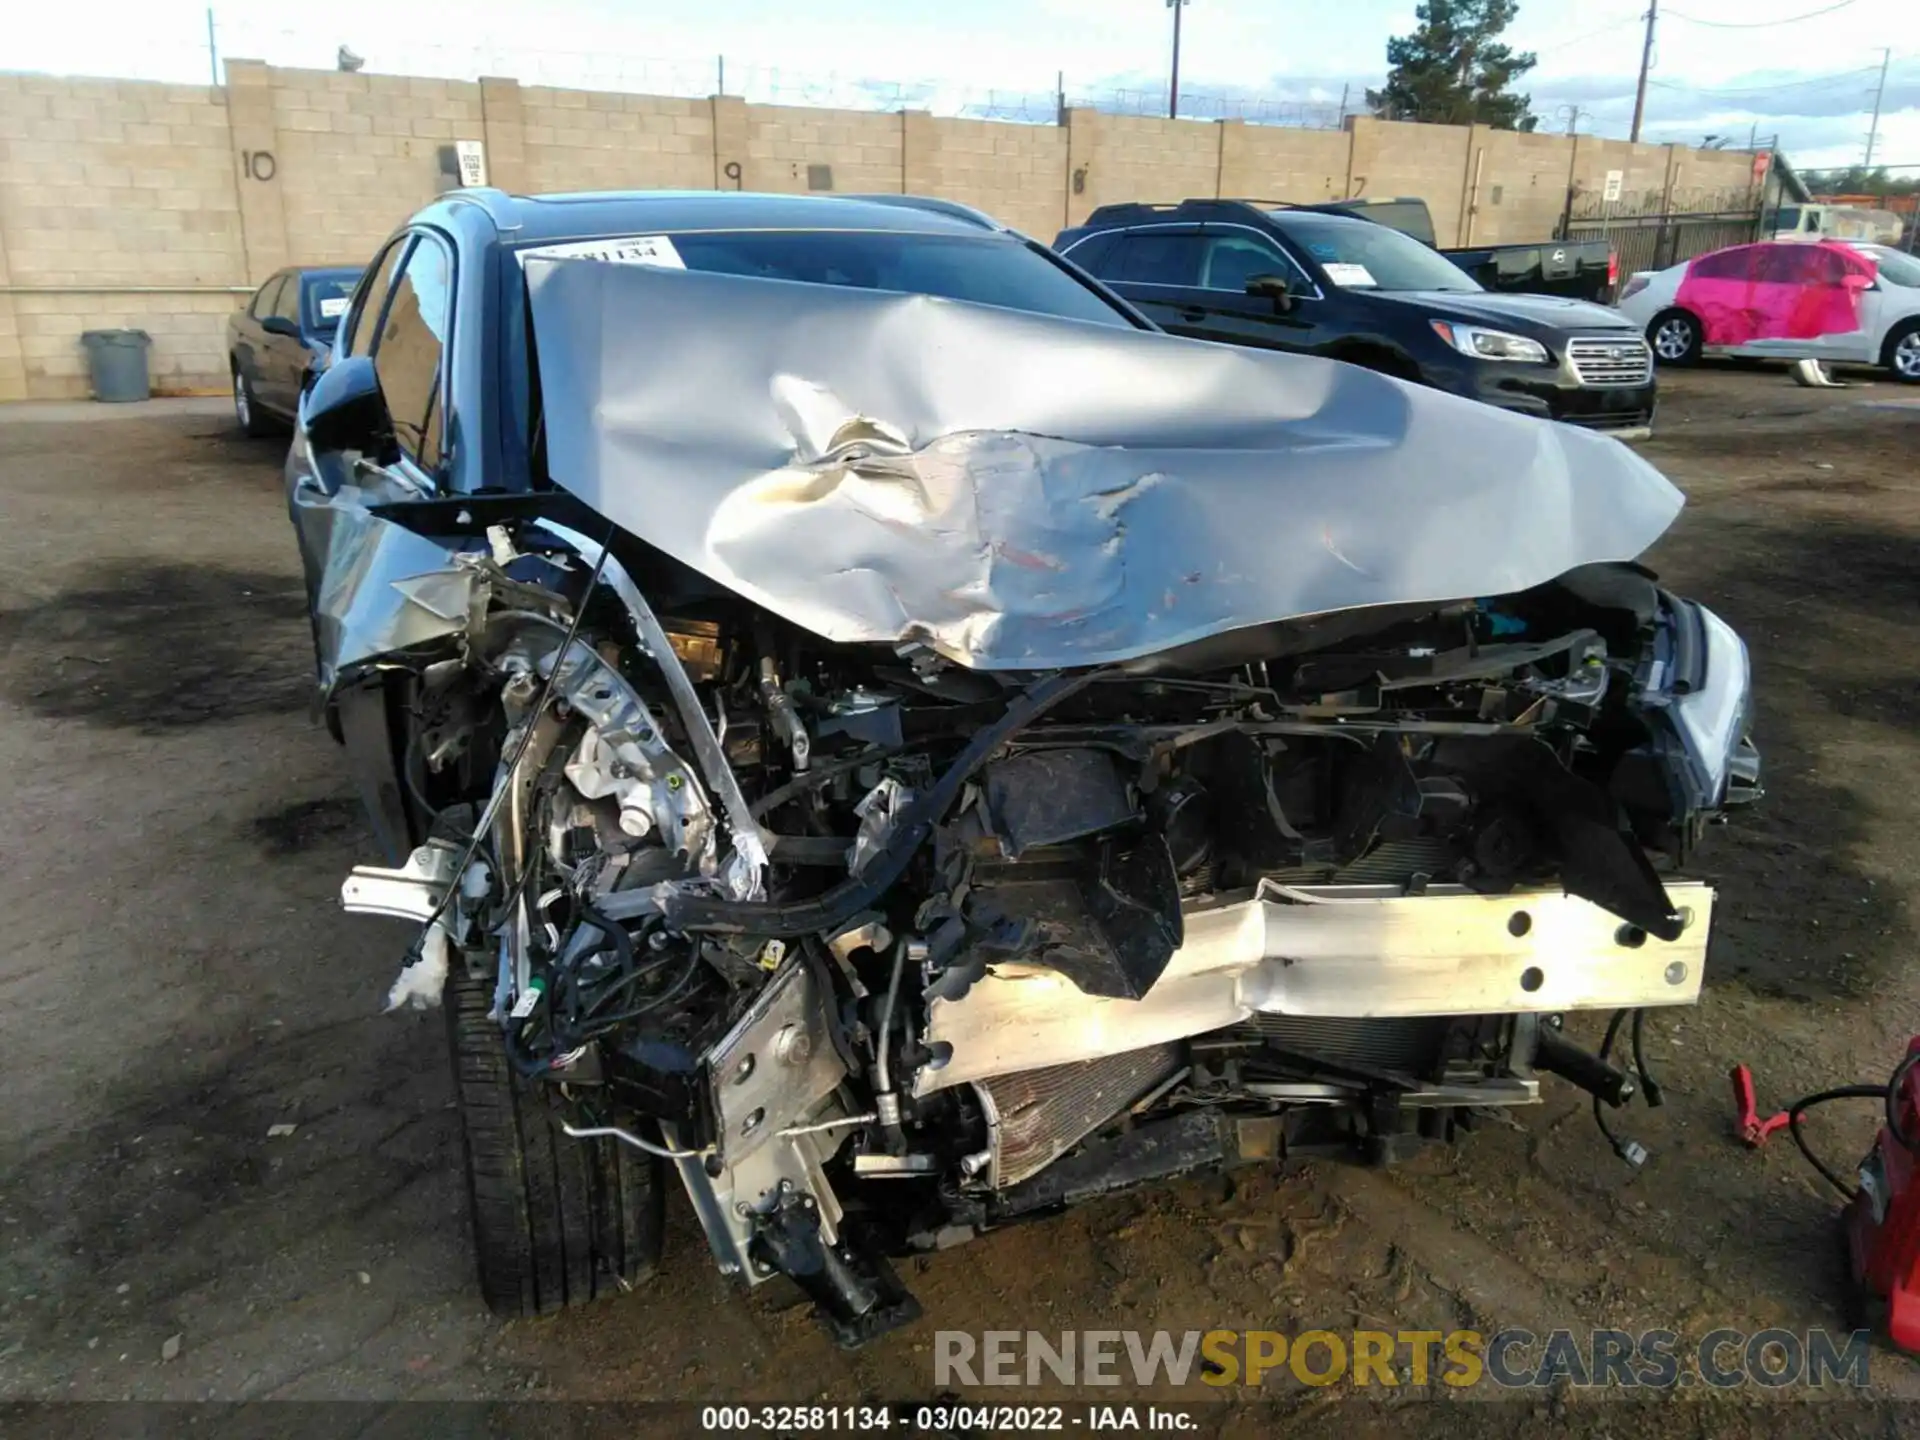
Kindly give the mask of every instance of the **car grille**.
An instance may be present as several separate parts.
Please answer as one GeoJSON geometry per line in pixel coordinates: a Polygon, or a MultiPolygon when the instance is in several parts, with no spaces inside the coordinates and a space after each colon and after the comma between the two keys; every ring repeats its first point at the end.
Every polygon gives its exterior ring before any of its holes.
{"type": "Polygon", "coordinates": [[[1617,338],[1576,338],[1568,345],[1568,356],[1577,378],[1584,387],[1633,386],[1646,384],[1652,375],[1652,353],[1644,339],[1633,335],[1623,335],[1617,338]]]}

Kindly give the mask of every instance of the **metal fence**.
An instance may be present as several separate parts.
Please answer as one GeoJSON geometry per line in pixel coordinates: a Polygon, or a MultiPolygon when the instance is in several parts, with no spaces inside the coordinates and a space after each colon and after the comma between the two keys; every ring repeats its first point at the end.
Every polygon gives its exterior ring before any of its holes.
{"type": "Polygon", "coordinates": [[[1761,216],[1757,191],[1739,190],[1655,190],[1617,195],[1611,201],[1595,191],[1571,197],[1563,227],[1565,240],[1607,239],[1617,256],[1621,274],[1661,269],[1714,250],[1751,241],[1759,236],[1761,216]]]}

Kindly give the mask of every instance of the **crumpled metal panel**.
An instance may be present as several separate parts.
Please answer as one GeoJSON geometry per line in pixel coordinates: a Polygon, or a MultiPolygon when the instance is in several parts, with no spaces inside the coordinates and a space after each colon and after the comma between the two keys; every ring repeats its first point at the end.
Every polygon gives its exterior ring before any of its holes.
{"type": "Polygon", "coordinates": [[[473,572],[455,568],[455,549],[371,513],[369,505],[417,497],[389,483],[347,485],[330,494],[313,481],[313,464],[297,431],[287,466],[289,505],[308,585],[320,689],[330,691],[342,673],[363,662],[467,629],[473,572]]]}
{"type": "Polygon", "coordinates": [[[1677,489],[1623,445],[1602,435],[1514,415],[1341,364],[911,295],[578,260],[528,260],[550,467],[555,479],[621,527],[789,620],[837,642],[920,643],[975,669],[1032,669],[1123,661],[1243,627],[1353,607],[1449,601],[1526,589],[1584,563],[1636,558],[1668,527],[1684,502],[1677,489]]]}

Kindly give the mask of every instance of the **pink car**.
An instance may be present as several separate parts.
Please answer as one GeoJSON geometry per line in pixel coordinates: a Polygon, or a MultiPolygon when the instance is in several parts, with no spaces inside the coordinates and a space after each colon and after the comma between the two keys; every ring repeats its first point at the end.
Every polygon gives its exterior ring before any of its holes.
{"type": "Polygon", "coordinates": [[[1642,326],[1659,363],[1689,365],[1707,354],[1882,365],[1906,383],[1920,383],[1920,259],[1889,247],[1861,242],[1774,242],[1724,248],[1657,272],[1641,272],[1630,277],[1616,308],[1642,326]]]}

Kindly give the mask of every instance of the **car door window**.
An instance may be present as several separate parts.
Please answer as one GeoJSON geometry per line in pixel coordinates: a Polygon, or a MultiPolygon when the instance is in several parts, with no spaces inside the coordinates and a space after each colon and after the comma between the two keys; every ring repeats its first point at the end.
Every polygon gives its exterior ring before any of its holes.
{"type": "Polygon", "coordinates": [[[441,460],[444,419],[441,394],[443,361],[450,320],[452,266],[446,247],[428,235],[420,237],[395,280],[371,355],[399,445],[424,471],[437,471],[441,460]]]}
{"type": "Polygon", "coordinates": [[[411,236],[401,236],[381,253],[369,268],[360,301],[349,320],[346,353],[350,355],[365,355],[371,352],[381,311],[388,295],[394,275],[402,261],[411,236]]]}
{"type": "Polygon", "coordinates": [[[1247,281],[1255,276],[1276,275],[1284,277],[1295,292],[1307,292],[1312,288],[1304,273],[1277,246],[1262,236],[1251,233],[1208,235],[1204,240],[1205,252],[1199,284],[1204,288],[1244,293],[1247,281]]]}
{"type": "Polygon", "coordinates": [[[1192,287],[1199,285],[1203,242],[1197,233],[1136,232],[1126,235],[1105,268],[1106,275],[1117,282],[1192,287]]]}
{"type": "Polygon", "coordinates": [[[290,322],[297,328],[300,321],[300,304],[301,280],[297,273],[288,276],[278,291],[273,302],[272,314],[290,322]]]}
{"type": "Polygon", "coordinates": [[[1757,282],[1776,285],[1799,286],[1817,283],[1823,278],[1822,261],[1826,258],[1823,251],[1816,247],[1800,245],[1755,246],[1757,258],[1751,277],[1757,282]]]}
{"type": "Polygon", "coordinates": [[[1767,249],[1785,247],[1741,246],[1707,254],[1691,262],[1690,272],[1692,276],[1703,279],[1730,280],[1747,280],[1755,277],[1759,255],[1767,249]]]}
{"type": "Polygon", "coordinates": [[[253,298],[248,308],[248,313],[256,320],[264,319],[275,312],[275,306],[279,297],[285,288],[289,277],[285,275],[275,275],[262,285],[253,298]]]}

